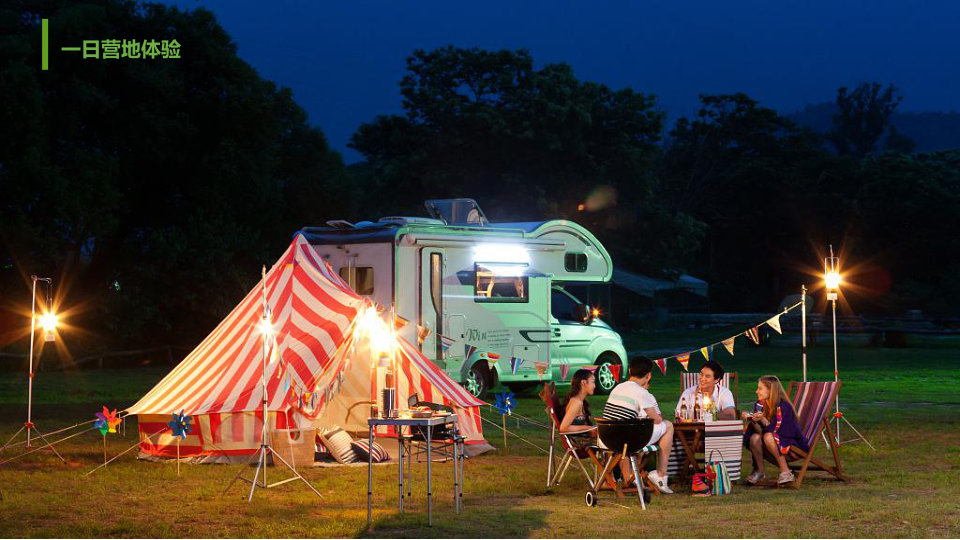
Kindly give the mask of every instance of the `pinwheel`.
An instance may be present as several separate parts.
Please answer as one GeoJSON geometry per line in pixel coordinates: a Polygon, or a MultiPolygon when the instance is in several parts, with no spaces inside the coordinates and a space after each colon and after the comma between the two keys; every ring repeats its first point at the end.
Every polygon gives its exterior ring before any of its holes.
{"type": "Polygon", "coordinates": [[[104,462],[107,463],[106,438],[106,433],[117,433],[117,427],[121,422],[117,415],[117,411],[115,408],[112,412],[104,405],[102,412],[98,412],[95,416],[97,419],[94,424],[94,428],[99,430],[103,438],[104,454],[104,462]]]}
{"type": "Polygon", "coordinates": [[[504,451],[507,452],[507,440],[506,419],[507,415],[510,415],[515,405],[515,395],[511,392],[505,392],[495,395],[495,408],[501,413],[504,444],[504,451]]]}
{"type": "Polygon", "coordinates": [[[171,430],[172,436],[176,437],[177,447],[177,474],[180,475],[180,443],[182,439],[185,439],[189,432],[190,428],[190,424],[193,416],[185,415],[183,409],[179,414],[175,413],[172,414],[172,420],[167,424],[171,430]]]}

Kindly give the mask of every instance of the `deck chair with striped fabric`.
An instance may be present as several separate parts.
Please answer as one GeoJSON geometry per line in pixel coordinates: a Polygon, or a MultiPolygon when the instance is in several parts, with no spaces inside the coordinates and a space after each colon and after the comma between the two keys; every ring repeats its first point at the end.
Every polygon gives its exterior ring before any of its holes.
{"type": "Polygon", "coordinates": [[[556,393],[555,383],[545,383],[540,395],[546,405],[546,411],[551,423],[551,428],[547,475],[547,487],[559,485],[571,463],[576,462],[584,475],[590,488],[594,489],[594,481],[584,465],[582,460],[590,460],[596,464],[597,459],[590,448],[582,449],[575,445],[570,439],[570,434],[560,433],[559,428],[561,423],[558,412],[560,405],[559,399],[556,393]],[[563,449],[563,457],[556,463],[555,451],[558,439],[563,449]]]}
{"type": "MultiPolygon", "coordinates": [[[[834,440],[829,421],[831,416],[830,409],[838,394],[842,383],[838,382],[791,382],[787,393],[793,403],[799,426],[809,446],[809,453],[791,445],[785,457],[792,471],[797,472],[795,481],[790,486],[799,490],[807,471],[823,471],[846,483],[849,479],[844,475],[837,445],[829,444],[835,465],[830,466],[814,456],[817,445],[826,432],[826,440],[834,440]]],[[[765,458],[770,462],[776,464],[776,459],[765,449],[765,458]]]]}
{"type": "MultiPolygon", "coordinates": [[[[739,412],[738,389],[738,372],[725,372],[719,383],[720,386],[723,386],[731,390],[734,398],[735,408],[739,412]],[[733,387],[730,386],[731,378],[733,379],[733,387]]],[[[681,393],[689,388],[698,385],[699,372],[685,372],[681,374],[681,393]]]]}

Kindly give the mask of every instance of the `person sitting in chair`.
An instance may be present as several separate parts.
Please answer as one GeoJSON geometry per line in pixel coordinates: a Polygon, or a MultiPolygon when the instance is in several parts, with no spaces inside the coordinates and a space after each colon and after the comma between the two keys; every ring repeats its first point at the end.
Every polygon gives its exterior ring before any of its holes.
{"type": "Polygon", "coordinates": [[[789,447],[793,446],[806,452],[810,450],[797,422],[795,410],[787,398],[787,394],[776,376],[764,376],[759,379],[756,393],[758,398],[752,413],[744,411],[741,415],[742,419],[749,422],[744,438],[744,445],[751,450],[754,472],[745,480],[751,484],[756,484],[764,479],[764,448],[773,455],[780,469],[778,484],[794,483],[795,477],[789,468],[785,458],[789,451],[789,447]]]}
{"type": "Polygon", "coordinates": [[[733,394],[729,389],[719,384],[724,375],[724,370],[718,362],[712,360],[706,362],[701,369],[697,384],[685,390],[678,401],[676,411],[676,417],[680,415],[681,404],[686,403],[688,410],[698,401],[698,395],[710,396],[718,411],[716,420],[736,420],[735,402],[733,394]]]}
{"type": "MultiPolygon", "coordinates": [[[[673,439],[674,431],[672,423],[663,418],[656,399],[648,390],[654,361],[645,356],[636,356],[630,359],[628,368],[629,380],[618,385],[612,390],[604,409],[603,417],[609,419],[636,419],[651,418],[654,423],[654,430],[648,445],[660,444],[658,467],[648,475],[649,480],[663,493],[674,493],[668,486],[667,467],[673,439]]],[[[621,460],[620,465],[625,485],[630,485],[633,481],[628,460],[621,460]]]]}
{"type": "Polygon", "coordinates": [[[559,429],[561,433],[573,436],[570,441],[582,447],[595,444],[596,430],[591,417],[587,397],[594,394],[596,384],[594,373],[586,369],[580,369],[573,374],[569,393],[561,409],[564,411],[559,429]]]}

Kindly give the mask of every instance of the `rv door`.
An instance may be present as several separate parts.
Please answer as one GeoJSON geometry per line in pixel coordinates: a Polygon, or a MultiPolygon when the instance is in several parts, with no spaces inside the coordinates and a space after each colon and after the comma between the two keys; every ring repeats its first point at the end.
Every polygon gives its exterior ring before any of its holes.
{"type": "Polygon", "coordinates": [[[427,331],[420,345],[421,351],[437,365],[442,368],[444,367],[443,341],[440,336],[444,331],[443,325],[444,315],[443,287],[444,257],[444,250],[436,248],[427,248],[422,250],[421,259],[421,268],[419,284],[420,294],[420,315],[418,324],[427,331]]]}

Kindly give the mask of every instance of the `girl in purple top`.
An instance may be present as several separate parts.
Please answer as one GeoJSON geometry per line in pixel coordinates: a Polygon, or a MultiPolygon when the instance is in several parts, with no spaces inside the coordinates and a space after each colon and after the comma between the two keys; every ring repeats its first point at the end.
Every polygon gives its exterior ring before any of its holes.
{"type": "Polygon", "coordinates": [[[787,464],[786,457],[791,446],[808,452],[809,447],[798,425],[795,412],[777,376],[763,376],[758,380],[757,394],[758,398],[753,413],[743,412],[741,416],[744,420],[749,422],[744,437],[744,443],[752,452],[754,471],[747,479],[747,483],[756,484],[764,478],[764,449],[774,456],[780,469],[778,484],[792,483],[796,479],[787,464]]]}

